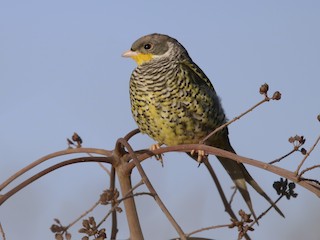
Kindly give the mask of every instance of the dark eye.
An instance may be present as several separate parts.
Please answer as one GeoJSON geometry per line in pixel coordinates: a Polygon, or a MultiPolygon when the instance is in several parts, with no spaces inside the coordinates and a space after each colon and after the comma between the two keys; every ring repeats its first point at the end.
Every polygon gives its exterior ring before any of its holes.
{"type": "Polygon", "coordinates": [[[152,45],[148,43],[149,44],[145,44],[144,47],[144,49],[148,50],[149,49],[153,46],[152,45]]]}

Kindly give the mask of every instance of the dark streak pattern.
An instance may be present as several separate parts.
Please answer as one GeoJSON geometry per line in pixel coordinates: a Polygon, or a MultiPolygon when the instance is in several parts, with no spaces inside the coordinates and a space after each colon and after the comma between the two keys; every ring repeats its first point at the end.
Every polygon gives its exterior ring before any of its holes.
{"type": "MultiPolygon", "coordinates": [[[[173,145],[199,142],[205,136],[226,121],[224,112],[221,106],[220,101],[211,83],[199,67],[193,63],[189,56],[184,54],[176,56],[165,57],[149,61],[140,65],[133,71],[130,82],[130,96],[133,116],[139,127],[142,132],[147,134],[160,143],[168,145],[173,145]]],[[[172,51],[178,54],[180,51],[172,51]]]]}

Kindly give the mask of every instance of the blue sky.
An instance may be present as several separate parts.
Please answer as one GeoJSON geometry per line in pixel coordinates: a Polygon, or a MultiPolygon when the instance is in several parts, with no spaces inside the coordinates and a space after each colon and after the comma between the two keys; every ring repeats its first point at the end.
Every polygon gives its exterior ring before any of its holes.
{"type": "MultiPolygon", "coordinates": [[[[230,126],[230,139],[238,154],[265,161],[270,161],[290,151],[291,147],[287,140],[292,135],[299,134],[307,137],[306,148],[310,148],[320,131],[316,117],[319,113],[320,63],[320,14],[320,3],[315,1],[132,1],[1,1],[0,6],[0,148],[0,182],[41,156],[66,148],[66,139],[76,131],[83,138],[85,147],[112,149],[117,139],[136,127],[130,112],[128,85],[131,72],[136,64],[132,61],[120,57],[139,36],[156,32],[168,34],[178,39],[186,48],[193,59],[204,71],[213,83],[229,118],[236,116],[260,100],[259,86],[265,82],[269,83],[271,92],[279,90],[283,97],[281,101],[267,103],[243,119],[230,126]]],[[[17,194],[0,208],[0,220],[9,239],[54,239],[53,234],[49,230],[53,218],[58,218],[66,225],[93,204],[108,184],[107,175],[95,164],[78,164],[57,171],[46,176],[17,194]]],[[[186,232],[212,225],[228,223],[229,217],[223,212],[220,200],[205,169],[199,168],[183,154],[167,154],[164,169],[153,159],[145,162],[143,166],[163,199],[186,232]]],[[[295,200],[283,201],[279,204],[287,219],[282,219],[274,211],[266,217],[251,235],[253,239],[319,239],[319,199],[298,186],[299,197],[295,200]]],[[[146,239],[168,239],[176,236],[174,231],[150,197],[139,197],[138,202],[142,225],[146,239]]],[[[250,172],[271,196],[277,198],[271,184],[279,177],[250,167],[250,172]]],[[[235,239],[236,232],[228,230],[215,230],[198,235],[219,239],[235,239]]],[[[212,162],[226,190],[232,185],[231,180],[212,156],[212,162]]],[[[147,147],[154,142],[146,136],[139,136],[133,139],[132,144],[136,149],[147,147]]],[[[297,154],[279,165],[293,170],[303,156],[297,154]]],[[[129,236],[123,212],[119,220],[119,240],[129,236]]],[[[252,191],[254,204],[258,212],[265,209],[266,203],[252,191]]],[[[310,166],[317,162],[320,150],[316,148],[305,165],[310,166]]],[[[102,207],[94,214],[97,218],[104,216],[106,209],[102,207]]],[[[235,209],[246,207],[238,195],[235,209]]],[[[308,177],[317,177],[319,171],[314,171],[308,177]]],[[[41,169],[37,168],[24,177],[30,176],[41,169]]],[[[138,174],[134,172],[133,181],[139,181],[138,174]]],[[[76,227],[71,232],[79,239],[76,227]]]]}

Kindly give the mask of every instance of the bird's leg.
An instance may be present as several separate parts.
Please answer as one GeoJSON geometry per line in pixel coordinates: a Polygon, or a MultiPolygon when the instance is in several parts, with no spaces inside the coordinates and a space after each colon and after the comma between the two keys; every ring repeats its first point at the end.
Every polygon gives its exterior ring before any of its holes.
{"type": "Polygon", "coordinates": [[[197,160],[199,164],[200,165],[203,161],[204,159],[208,157],[208,155],[204,153],[206,152],[203,150],[193,150],[190,152],[191,156],[195,156],[193,155],[197,154],[197,160]]]}
{"type": "MultiPolygon", "coordinates": [[[[158,143],[154,144],[152,144],[149,149],[152,151],[155,150],[159,149],[162,144],[158,143]]],[[[164,165],[163,162],[162,154],[158,154],[156,155],[155,156],[156,160],[160,161],[160,162],[163,168],[164,165]]]]}

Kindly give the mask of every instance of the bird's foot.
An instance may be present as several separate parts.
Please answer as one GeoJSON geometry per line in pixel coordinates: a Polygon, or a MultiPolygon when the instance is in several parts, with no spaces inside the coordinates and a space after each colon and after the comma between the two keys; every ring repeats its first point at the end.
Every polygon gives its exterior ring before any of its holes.
{"type": "MultiPolygon", "coordinates": [[[[161,144],[157,143],[156,144],[152,144],[149,149],[152,151],[155,150],[160,149],[161,144]]],[[[155,156],[155,157],[158,162],[159,160],[163,168],[164,165],[163,162],[162,154],[158,154],[156,155],[155,156]]]]}
{"type": "Polygon", "coordinates": [[[193,156],[197,154],[197,162],[199,163],[199,167],[201,163],[208,158],[208,155],[204,153],[206,152],[203,150],[193,150],[190,152],[191,156],[193,156]]]}

